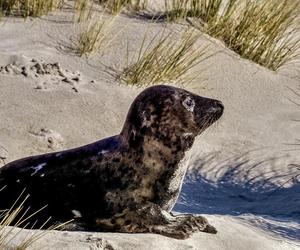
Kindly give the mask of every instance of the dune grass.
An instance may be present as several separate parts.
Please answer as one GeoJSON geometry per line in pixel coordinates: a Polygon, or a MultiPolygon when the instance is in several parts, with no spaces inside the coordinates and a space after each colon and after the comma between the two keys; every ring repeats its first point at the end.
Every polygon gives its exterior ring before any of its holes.
{"type": "MultiPolygon", "coordinates": [[[[27,228],[30,223],[30,220],[34,218],[34,216],[41,212],[46,206],[43,207],[33,213],[29,214],[29,208],[31,207],[26,208],[25,204],[30,196],[25,194],[25,190],[23,190],[19,196],[9,209],[4,210],[0,211],[0,249],[7,249],[7,246],[21,233],[22,233],[24,228],[27,228]]],[[[41,238],[47,234],[48,230],[55,230],[63,228],[69,221],[65,223],[60,224],[51,226],[47,228],[44,227],[49,223],[50,219],[49,217],[38,229],[47,229],[42,231],[28,232],[28,233],[17,246],[14,247],[14,249],[19,250],[24,250],[33,244],[41,238]]],[[[2,187],[0,191],[1,192],[6,187],[2,187]]]]}
{"type": "Polygon", "coordinates": [[[298,1],[292,2],[287,0],[279,1],[268,0],[260,1],[246,1],[241,8],[240,1],[234,0],[230,0],[222,15],[208,23],[207,33],[223,41],[231,49],[245,58],[253,61],[272,70],[277,70],[282,66],[299,56],[300,42],[300,37],[295,37],[295,33],[300,31],[299,26],[295,21],[297,16],[296,10],[299,5],[298,1]]]}
{"type": "Polygon", "coordinates": [[[167,21],[175,21],[182,19],[192,18],[194,23],[196,22],[201,25],[199,27],[210,35],[223,41],[227,47],[231,49],[243,57],[272,70],[276,71],[285,64],[292,61],[300,55],[300,35],[295,36],[296,31],[300,33],[299,20],[296,19],[299,14],[299,1],[281,0],[186,0],[182,1],[176,0],[165,0],[167,21]]]}
{"type": "Polygon", "coordinates": [[[192,0],[191,2],[190,11],[188,12],[188,16],[191,17],[197,17],[202,19],[202,21],[208,23],[215,19],[217,17],[221,10],[223,0],[192,0]]]}
{"type": "Polygon", "coordinates": [[[49,12],[62,7],[64,0],[46,0],[48,1],[42,0],[0,0],[0,8],[3,15],[12,15],[21,16],[26,18],[30,16],[35,17],[36,17],[48,14],[49,12]]]}
{"type": "Polygon", "coordinates": [[[81,56],[86,55],[90,55],[91,53],[98,52],[102,50],[107,49],[110,45],[114,37],[112,34],[112,27],[114,23],[117,16],[112,16],[107,17],[101,16],[99,20],[89,22],[80,33],[76,42],[74,46],[75,51],[81,56]]]}
{"type": "Polygon", "coordinates": [[[99,2],[104,5],[106,9],[110,11],[111,13],[116,15],[120,13],[122,10],[123,9],[127,9],[137,11],[147,8],[148,0],[100,0],[99,2]]]}
{"type": "MultiPolygon", "coordinates": [[[[32,214],[27,215],[28,211],[24,206],[25,202],[29,199],[29,195],[25,195],[25,189],[19,196],[12,206],[6,210],[0,211],[0,249],[5,249],[10,242],[17,237],[22,230],[19,226],[25,227],[28,225],[28,221],[36,214],[45,208],[42,208],[38,211],[32,214]],[[13,230],[18,230],[16,231],[13,230]]],[[[42,236],[40,234],[36,234],[30,237],[29,237],[19,244],[15,249],[26,249],[38,239],[42,236]]],[[[48,222],[47,220],[45,224],[48,222]]]]}
{"type": "MultiPolygon", "coordinates": [[[[131,60],[132,63],[123,70],[119,76],[121,80],[125,82],[129,85],[146,86],[157,83],[175,82],[179,82],[183,84],[193,80],[196,77],[189,71],[202,61],[207,58],[207,52],[206,47],[201,49],[196,49],[195,44],[198,39],[199,35],[195,30],[187,29],[178,40],[171,32],[167,34],[163,31],[152,39],[148,45],[146,45],[147,33],[145,35],[140,47],[131,60]]],[[[129,60],[127,57],[127,63],[129,60]]]]}
{"type": "Polygon", "coordinates": [[[85,22],[91,19],[92,18],[94,2],[90,0],[75,0],[74,3],[74,7],[75,11],[74,20],[75,23],[85,22]]]}
{"type": "Polygon", "coordinates": [[[190,0],[185,0],[181,1],[177,0],[168,1],[170,0],[165,0],[165,9],[166,13],[167,21],[177,21],[182,19],[186,19],[189,11],[190,9],[190,0]]]}
{"type": "Polygon", "coordinates": [[[168,21],[175,21],[187,19],[189,17],[196,18],[200,18],[204,22],[208,22],[215,18],[220,11],[222,3],[222,0],[165,0],[165,6],[166,16],[168,21]]]}

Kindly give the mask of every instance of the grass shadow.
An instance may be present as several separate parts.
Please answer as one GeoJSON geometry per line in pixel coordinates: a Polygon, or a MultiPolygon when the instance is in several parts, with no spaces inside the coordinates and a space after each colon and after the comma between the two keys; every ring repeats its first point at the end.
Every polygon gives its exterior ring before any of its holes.
{"type": "Polygon", "coordinates": [[[300,165],[289,165],[288,171],[276,173],[272,173],[272,162],[280,159],[270,158],[263,159],[254,162],[249,159],[247,154],[229,159],[221,163],[215,168],[211,168],[203,174],[196,170],[207,168],[206,165],[211,165],[214,160],[214,155],[209,155],[203,160],[197,162],[196,167],[189,171],[185,179],[181,193],[174,209],[176,212],[189,213],[238,216],[242,218],[246,215],[247,221],[262,228],[287,238],[299,240],[300,220],[300,165]],[[207,177],[213,175],[216,177],[214,181],[207,177]],[[262,174],[261,169],[267,175],[262,174]],[[257,224],[257,218],[260,218],[257,224]]]}

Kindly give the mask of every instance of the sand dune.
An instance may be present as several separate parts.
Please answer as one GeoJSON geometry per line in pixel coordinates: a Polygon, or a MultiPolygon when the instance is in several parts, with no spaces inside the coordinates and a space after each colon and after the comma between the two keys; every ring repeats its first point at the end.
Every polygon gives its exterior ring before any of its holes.
{"type": "MultiPolygon", "coordinates": [[[[49,232],[29,249],[235,249],[300,249],[300,202],[299,193],[300,171],[298,166],[290,164],[300,164],[299,148],[292,145],[300,135],[300,108],[291,101],[300,102],[299,98],[291,89],[296,90],[300,84],[297,61],[275,73],[240,57],[226,48],[221,42],[202,34],[198,42],[199,46],[208,45],[215,54],[199,66],[199,79],[183,87],[200,95],[221,99],[225,106],[225,113],[217,125],[207,131],[197,139],[190,164],[190,169],[179,200],[175,208],[175,212],[190,212],[200,214],[208,214],[208,219],[219,231],[218,235],[196,234],[190,239],[183,241],[174,240],[157,235],[133,235],[106,233],[49,232]]],[[[0,26],[0,165],[21,157],[75,147],[119,133],[124,121],[129,105],[142,88],[130,87],[116,80],[111,69],[120,70],[126,66],[124,45],[129,41],[131,54],[140,43],[146,29],[150,37],[165,28],[163,23],[154,23],[122,14],[116,21],[114,29],[120,30],[113,44],[103,52],[89,58],[79,57],[67,49],[78,32],[78,27],[73,24],[73,14],[68,7],[63,10],[37,19],[24,21],[18,18],[8,17],[0,26]]],[[[13,247],[30,232],[25,230],[10,243],[13,247]]],[[[166,29],[180,32],[182,26],[178,24],[172,24],[166,29]]]]}

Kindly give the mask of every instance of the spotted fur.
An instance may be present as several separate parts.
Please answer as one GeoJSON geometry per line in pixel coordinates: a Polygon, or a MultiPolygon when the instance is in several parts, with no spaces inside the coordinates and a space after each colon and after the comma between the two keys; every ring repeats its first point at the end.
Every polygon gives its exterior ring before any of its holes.
{"type": "Polygon", "coordinates": [[[30,157],[12,162],[0,169],[0,188],[6,186],[0,193],[0,210],[8,208],[25,187],[30,196],[29,201],[32,212],[46,205],[48,206],[35,216],[38,221],[33,227],[37,227],[51,216],[53,221],[66,221],[73,218],[75,225],[87,230],[128,232],[151,232],[182,239],[196,231],[217,232],[203,217],[188,215],[177,217],[170,213],[177,199],[187,167],[185,163],[187,156],[196,136],[222,116],[223,106],[220,101],[202,97],[181,89],[162,85],[148,88],[137,97],[130,108],[123,129],[119,135],[113,136],[82,147],[65,151],[30,157]]]}

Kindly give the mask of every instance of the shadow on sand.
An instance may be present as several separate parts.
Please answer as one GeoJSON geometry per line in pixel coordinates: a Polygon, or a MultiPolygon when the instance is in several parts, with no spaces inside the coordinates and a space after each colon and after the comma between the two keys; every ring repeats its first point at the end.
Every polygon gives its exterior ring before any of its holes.
{"type": "Polygon", "coordinates": [[[219,164],[213,163],[214,155],[209,155],[201,160],[195,160],[196,164],[188,173],[184,182],[182,190],[174,211],[184,213],[226,215],[236,216],[266,230],[280,235],[286,238],[300,241],[300,166],[296,165],[283,166],[286,171],[277,171],[272,166],[279,158],[271,158],[254,162],[249,160],[249,155],[246,154],[241,156],[229,159],[219,164]]]}

